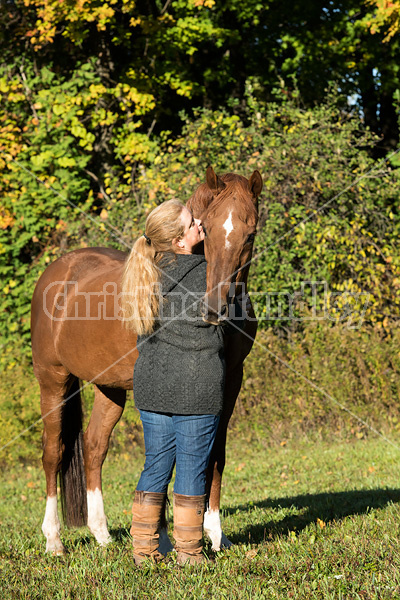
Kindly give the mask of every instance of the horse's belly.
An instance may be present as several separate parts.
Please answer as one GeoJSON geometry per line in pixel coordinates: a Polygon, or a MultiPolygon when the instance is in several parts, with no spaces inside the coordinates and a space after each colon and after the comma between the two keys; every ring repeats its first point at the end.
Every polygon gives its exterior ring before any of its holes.
{"type": "Polygon", "coordinates": [[[55,348],[60,361],[69,371],[81,379],[101,385],[107,385],[111,387],[121,387],[127,389],[132,389],[133,370],[138,354],[136,347],[136,336],[125,329],[120,321],[90,320],[71,320],[62,321],[54,328],[55,338],[55,348]]]}

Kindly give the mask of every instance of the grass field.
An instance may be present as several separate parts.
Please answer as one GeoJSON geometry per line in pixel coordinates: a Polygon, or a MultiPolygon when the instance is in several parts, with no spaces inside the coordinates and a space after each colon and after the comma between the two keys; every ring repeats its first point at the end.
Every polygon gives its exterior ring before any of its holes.
{"type": "Polygon", "coordinates": [[[400,598],[400,488],[399,483],[400,439],[393,438],[399,449],[376,437],[343,441],[293,441],[269,447],[259,432],[252,430],[246,434],[232,431],[229,438],[228,455],[223,491],[224,530],[235,546],[214,556],[206,543],[206,552],[212,560],[199,568],[177,567],[173,554],[162,564],[137,570],[132,563],[129,533],[131,500],[142,462],[141,450],[137,446],[132,454],[109,455],[104,470],[104,493],[109,525],[114,542],[106,549],[99,548],[87,529],[62,531],[68,552],[67,556],[54,558],[45,554],[45,541],[40,528],[44,512],[44,478],[39,466],[14,468],[3,473],[0,482],[0,599],[94,599],[101,598],[167,599],[200,598],[204,599],[313,598],[400,598]]]}

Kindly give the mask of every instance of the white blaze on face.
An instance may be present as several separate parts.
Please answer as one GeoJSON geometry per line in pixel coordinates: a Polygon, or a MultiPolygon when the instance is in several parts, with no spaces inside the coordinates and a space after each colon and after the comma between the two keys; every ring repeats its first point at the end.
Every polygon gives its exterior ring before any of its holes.
{"type": "Polygon", "coordinates": [[[230,243],[228,239],[228,238],[230,234],[233,230],[232,215],[232,211],[230,211],[228,217],[224,223],[223,226],[226,232],[225,239],[225,247],[227,250],[230,246],[230,243]]]}

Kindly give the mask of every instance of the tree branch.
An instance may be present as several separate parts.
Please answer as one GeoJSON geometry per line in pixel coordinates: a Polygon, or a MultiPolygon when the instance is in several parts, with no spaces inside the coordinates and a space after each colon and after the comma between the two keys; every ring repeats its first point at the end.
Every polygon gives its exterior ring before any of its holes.
{"type": "Polygon", "coordinates": [[[170,4],[171,4],[172,0],[166,0],[166,1],[160,13],[161,16],[167,11],[170,4]]]}
{"type": "Polygon", "coordinates": [[[99,188],[100,191],[107,201],[111,201],[111,199],[105,191],[101,181],[99,179],[95,174],[87,169],[84,169],[84,172],[88,175],[98,184],[99,188]]]}
{"type": "Polygon", "coordinates": [[[31,101],[32,95],[32,93],[27,83],[27,79],[24,71],[22,66],[20,66],[19,69],[21,76],[22,83],[25,90],[26,96],[30,106],[33,114],[35,118],[39,121],[39,117],[34,106],[31,101]]]}

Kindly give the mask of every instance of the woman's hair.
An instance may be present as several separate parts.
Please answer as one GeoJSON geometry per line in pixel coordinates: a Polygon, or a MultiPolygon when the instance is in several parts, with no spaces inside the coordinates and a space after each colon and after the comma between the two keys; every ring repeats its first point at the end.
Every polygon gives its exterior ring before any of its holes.
{"type": "Polygon", "coordinates": [[[122,303],[123,319],[127,327],[134,330],[138,335],[149,334],[154,330],[159,313],[160,295],[159,285],[161,273],[158,264],[165,253],[176,252],[172,242],[176,238],[181,238],[184,234],[184,226],[181,221],[181,214],[184,206],[179,200],[169,200],[155,208],[146,218],[145,235],[141,236],[134,244],[126,262],[122,278],[122,303]]]}

